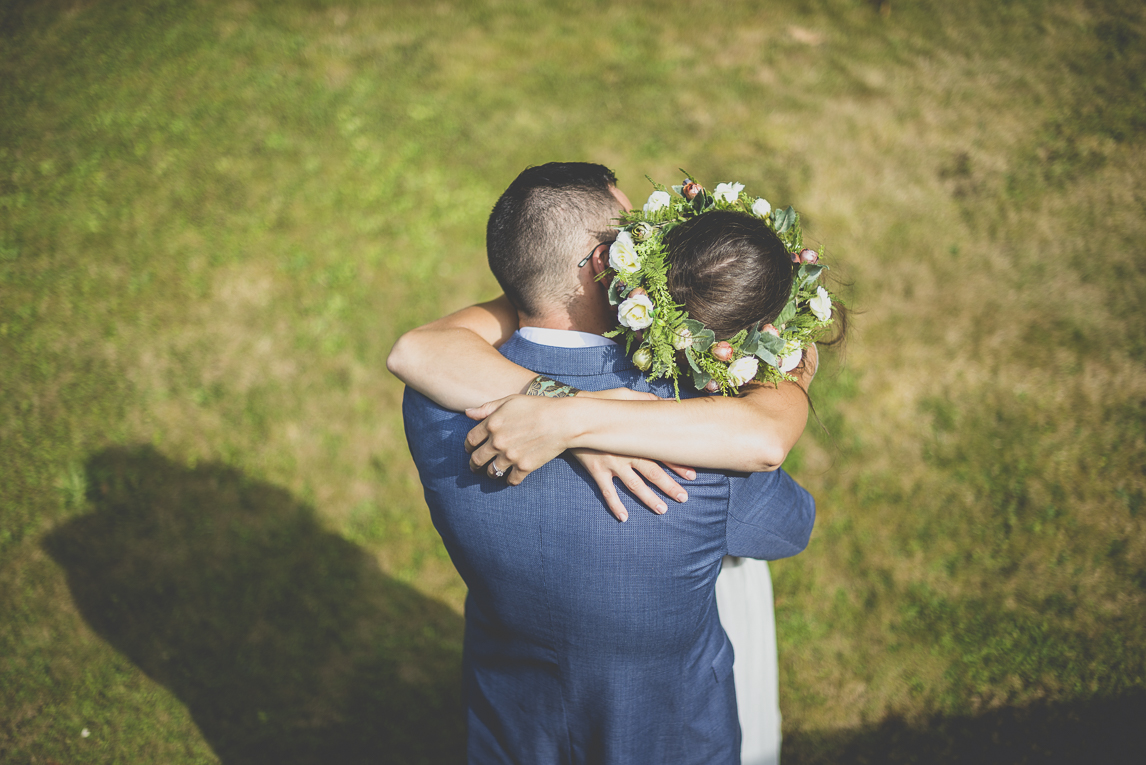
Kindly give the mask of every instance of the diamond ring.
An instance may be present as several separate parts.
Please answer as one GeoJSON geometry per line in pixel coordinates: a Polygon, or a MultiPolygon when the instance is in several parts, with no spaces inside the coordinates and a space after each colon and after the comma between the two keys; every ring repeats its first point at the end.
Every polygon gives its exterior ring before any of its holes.
{"type": "Polygon", "coordinates": [[[495,477],[500,478],[504,476],[504,471],[495,468],[495,477]]]}

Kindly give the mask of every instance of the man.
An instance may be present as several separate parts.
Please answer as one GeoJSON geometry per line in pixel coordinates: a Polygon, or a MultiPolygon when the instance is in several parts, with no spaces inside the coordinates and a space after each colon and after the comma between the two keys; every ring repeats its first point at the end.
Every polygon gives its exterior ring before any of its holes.
{"type": "MultiPolygon", "coordinates": [[[[740,735],[732,677],[733,653],[717,616],[713,587],[724,554],[773,559],[797,553],[806,545],[814,514],[812,499],[782,471],[744,475],[701,472],[690,486],[688,505],[665,515],[634,513],[621,525],[603,511],[592,481],[579,465],[563,457],[542,466],[521,486],[510,487],[487,472],[470,473],[463,442],[473,422],[408,389],[404,406],[407,438],[422,479],[433,520],[468,588],[464,661],[469,761],[479,763],[739,763],[740,735]]],[[[501,197],[490,216],[487,238],[491,268],[519,313],[522,330],[501,346],[501,353],[522,366],[587,391],[624,386],[668,395],[669,386],[652,387],[618,347],[599,337],[614,321],[602,284],[580,267],[598,255],[623,200],[611,172],[595,164],[555,163],[524,171],[501,197]]]]}

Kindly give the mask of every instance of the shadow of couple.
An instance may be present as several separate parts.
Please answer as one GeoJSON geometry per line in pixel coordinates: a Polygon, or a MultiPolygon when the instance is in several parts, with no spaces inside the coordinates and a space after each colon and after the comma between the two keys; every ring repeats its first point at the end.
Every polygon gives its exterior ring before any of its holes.
{"type": "MultiPolygon", "coordinates": [[[[74,600],[88,623],[109,643],[186,705],[208,744],[225,764],[460,763],[464,757],[464,720],[459,692],[463,620],[447,607],[384,575],[368,552],[322,527],[313,509],[283,490],[220,464],[178,465],[149,447],[107,449],[91,458],[87,466],[88,499],[93,512],[66,522],[44,538],[47,551],[65,570],[74,600]]],[[[1004,707],[973,716],[936,716],[915,725],[893,718],[848,731],[791,731],[784,740],[786,763],[1011,763],[1136,762],[1143,748],[1142,719],[1146,719],[1146,694],[1139,690],[1113,698],[1046,703],[1020,709],[1004,707]]]]}
{"type": "Polygon", "coordinates": [[[44,547],[65,570],[73,598],[87,622],[109,643],[185,704],[209,745],[224,763],[442,763],[462,760],[464,731],[460,692],[462,619],[449,608],[386,576],[368,552],[322,527],[313,509],[286,491],[221,464],[179,465],[149,447],[106,449],[87,463],[88,500],[93,512],[64,523],[45,538],[44,547]]]}

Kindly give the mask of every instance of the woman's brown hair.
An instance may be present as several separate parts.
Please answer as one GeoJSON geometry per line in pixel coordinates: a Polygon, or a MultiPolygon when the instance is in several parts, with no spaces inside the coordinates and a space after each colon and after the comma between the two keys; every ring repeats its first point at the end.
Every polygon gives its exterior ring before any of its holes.
{"type": "Polygon", "coordinates": [[[691,317],[713,331],[718,339],[726,339],[751,326],[773,321],[784,307],[790,295],[794,271],[791,257],[783,243],[762,220],[743,213],[728,211],[712,211],[675,226],[665,237],[668,264],[668,290],[677,302],[683,305],[691,317]]]}

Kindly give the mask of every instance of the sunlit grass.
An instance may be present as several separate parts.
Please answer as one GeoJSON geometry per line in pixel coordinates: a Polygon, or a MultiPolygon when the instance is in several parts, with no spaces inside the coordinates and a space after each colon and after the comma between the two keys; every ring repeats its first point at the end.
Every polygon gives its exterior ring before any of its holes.
{"type": "MultiPolygon", "coordinates": [[[[276,731],[305,763],[336,739],[358,742],[342,755],[369,759],[381,743],[363,726],[383,698],[345,684],[359,670],[385,688],[424,687],[401,756],[431,761],[440,742],[434,718],[450,714],[463,590],[429,522],[401,431],[399,385],[384,372],[384,356],[400,331],[495,292],[484,263],[484,219],[497,195],[525,165],[566,157],[609,163],[634,202],[646,195],[645,173],[668,183],[681,165],[709,180],[738,180],[804,212],[808,236],[823,244],[857,311],[844,359],[830,359],[812,391],[827,434],[813,423],[788,467],[819,499],[818,529],[806,554],[775,565],[785,724],[797,756],[830,758],[838,735],[893,719],[921,725],[1004,709],[1118,698],[1146,687],[1146,479],[1144,211],[1144,18],[1137,2],[693,4],[20,3],[0,3],[0,683],[0,759],[212,761],[276,731]],[[264,669],[285,669],[306,641],[341,646],[312,672],[280,679],[284,700],[311,695],[311,707],[282,705],[228,728],[211,710],[221,665],[163,657],[182,645],[163,603],[98,556],[117,551],[181,591],[182,613],[270,645],[264,669]],[[274,608],[291,585],[289,561],[319,572],[346,554],[366,596],[345,598],[336,580],[310,589],[295,634],[274,608]],[[273,578],[255,604],[211,593],[217,579],[184,562],[196,555],[219,555],[229,573],[247,555],[273,578]],[[149,470],[208,499],[149,501],[149,470]],[[226,531],[210,542],[175,533],[196,508],[226,531]],[[120,608],[104,596],[133,604],[143,635],[133,635],[91,610],[120,608]],[[246,484],[277,498],[253,521],[240,501],[246,484]],[[109,464],[137,484],[100,488],[109,464]],[[378,654],[366,649],[397,620],[402,627],[378,654]],[[77,570],[108,587],[105,595],[78,587],[77,570]],[[150,559],[152,539],[171,547],[166,562],[150,559]],[[137,521],[117,530],[112,519],[127,507],[137,521]],[[319,608],[327,597],[354,613],[319,608]],[[85,550],[85,528],[103,540],[85,550]]],[[[257,669],[226,691],[257,702],[270,675],[257,669]]]]}

